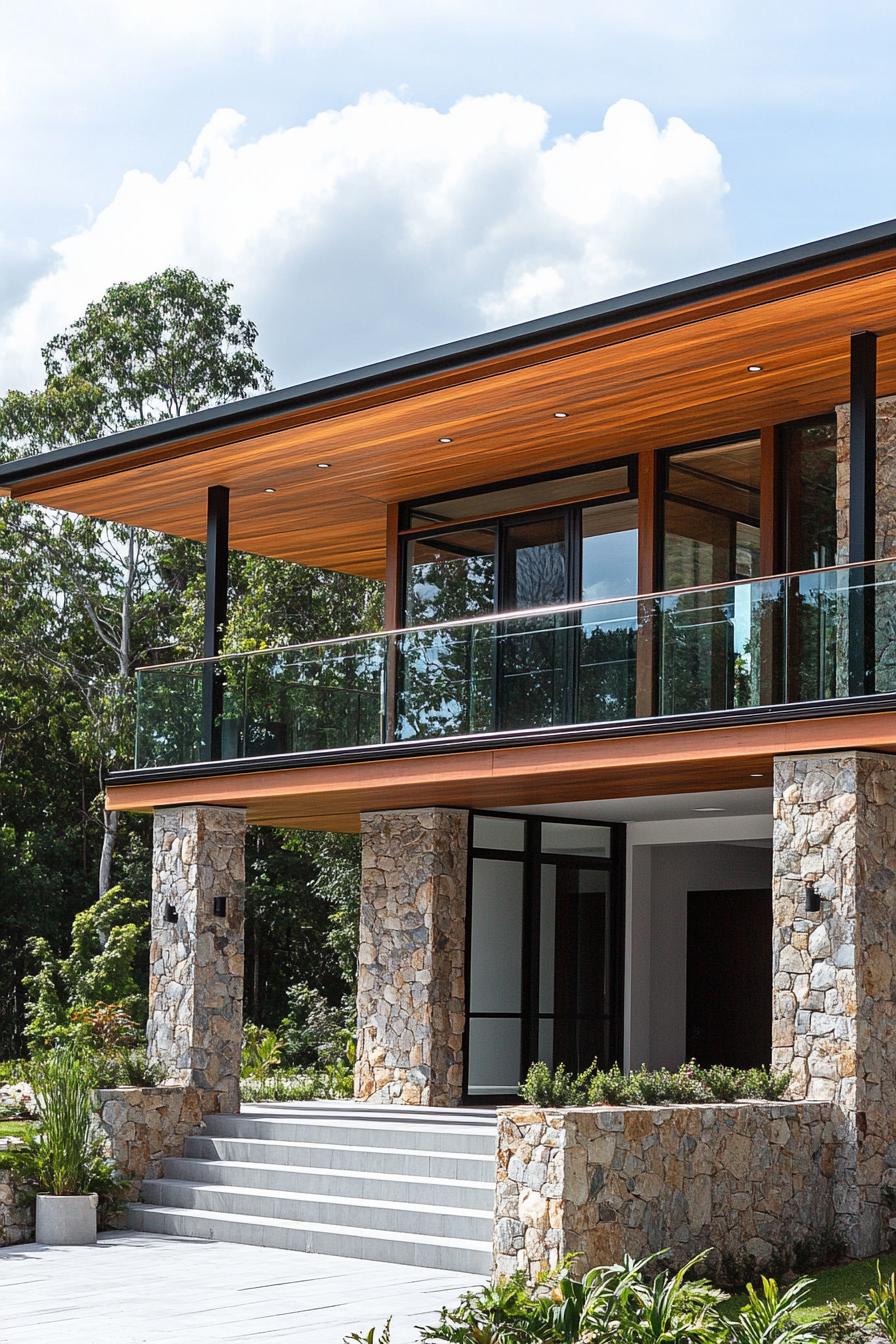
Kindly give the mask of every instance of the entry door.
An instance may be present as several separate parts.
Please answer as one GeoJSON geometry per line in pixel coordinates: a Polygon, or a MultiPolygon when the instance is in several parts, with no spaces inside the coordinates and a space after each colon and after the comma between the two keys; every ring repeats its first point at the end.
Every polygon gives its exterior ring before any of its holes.
{"type": "Polygon", "coordinates": [[[610,871],[605,867],[594,867],[574,858],[541,863],[539,1023],[538,1057],[555,1068],[561,1063],[578,1072],[596,1059],[608,1063],[611,1002],[610,871]]]}
{"type": "Polygon", "coordinates": [[[724,1064],[744,1068],[770,1064],[771,1053],[772,987],[772,901],[770,890],[688,892],[687,911],[687,977],[686,1055],[702,1065],[724,1064]]]}

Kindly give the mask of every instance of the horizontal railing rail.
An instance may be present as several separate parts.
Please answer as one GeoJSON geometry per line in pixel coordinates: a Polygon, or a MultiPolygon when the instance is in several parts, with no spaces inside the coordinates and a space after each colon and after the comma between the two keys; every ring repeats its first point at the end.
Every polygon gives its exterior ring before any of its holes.
{"type": "Polygon", "coordinates": [[[398,629],[155,664],[138,669],[137,768],[221,758],[261,757],[399,742],[611,722],[842,698],[896,690],[896,558],[637,594],[428,622],[398,629]],[[211,680],[219,706],[212,745],[202,739],[211,680]]]}
{"type": "Polygon", "coordinates": [[[684,595],[747,587],[757,584],[839,572],[848,572],[885,563],[896,563],[896,557],[862,562],[846,562],[814,569],[793,570],[763,577],[717,581],[711,584],[675,588],[524,609],[514,609],[415,625],[339,636],[334,636],[293,644],[234,651],[211,656],[196,655],[161,663],[141,664],[134,669],[136,673],[192,664],[217,663],[268,654],[296,652],[306,648],[316,648],[421,632],[495,623],[502,620],[550,616],[595,607],[628,604],[684,595]]]}

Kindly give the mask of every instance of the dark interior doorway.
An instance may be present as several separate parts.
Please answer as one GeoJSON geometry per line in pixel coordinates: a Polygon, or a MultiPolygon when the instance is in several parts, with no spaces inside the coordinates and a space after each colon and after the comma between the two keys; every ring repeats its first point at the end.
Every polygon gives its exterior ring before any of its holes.
{"type": "Polygon", "coordinates": [[[772,993],[772,903],[770,889],[689,892],[687,906],[687,966],[686,1041],[687,1057],[703,1065],[722,1064],[744,1068],[769,1064],[771,1056],[772,993]]]}

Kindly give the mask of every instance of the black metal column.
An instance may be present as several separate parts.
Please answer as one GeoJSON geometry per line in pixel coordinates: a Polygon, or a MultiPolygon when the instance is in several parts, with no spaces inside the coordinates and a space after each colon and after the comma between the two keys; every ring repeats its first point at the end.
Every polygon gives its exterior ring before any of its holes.
{"type": "MultiPolygon", "coordinates": [[[[851,564],[874,560],[876,556],[876,385],[877,337],[872,331],[852,334],[850,343],[849,531],[848,559],[851,564]]],[[[875,685],[875,638],[874,571],[872,566],[865,565],[849,572],[848,690],[852,696],[874,693],[875,685]]]]}
{"type": "MultiPolygon", "coordinates": [[[[214,486],[208,489],[203,650],[204,658],[214,658],[218,656],[227,619],[229,488],[224,486],[214,486]]],[[[204,662],[202,678],[202,760],[216,760],[221,758],[221,728],[224,684],[218,664],[204,662]]]]}

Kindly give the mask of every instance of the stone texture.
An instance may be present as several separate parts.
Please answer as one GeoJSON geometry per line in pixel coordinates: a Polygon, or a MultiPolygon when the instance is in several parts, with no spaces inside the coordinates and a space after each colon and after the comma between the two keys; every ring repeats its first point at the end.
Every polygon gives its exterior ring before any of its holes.
{"type": "Polygon", "coordinates": [[[835,1129],[830,1106],[816,1103],[748,1102],[728,1105],[561,1109],[513,1108],[499,1111],[494,1249],[496,1277],[522,1269],[531,1278],[576,1253],[576,1271],[617,1262],[624,1252],[637,1257],[667,1249],[676,1267],[711,1246],[708,1270],[717,1276],[753,1266],[777,1270],[791,1262],[799,1250],[827,1250],[834,1225],[832,1179],[835,1162],[835,1129]]]}
{"type": "Polygon", "coordinates": [[[792,1071],[790,1096],[832,1102],[840,1129],[835,1194],[839,1229],[851,1254],[869,1257],[888,1246],[887,1189],[896,1183],[896,757],[854,750],[825,755],[776,759],[774,772],[773,947],[774,984],[773,1066],[792,1071]],[[814,880],[822,900],[820,913],[805,912],[805,884],[814,880]]]}
{"type": "Polygon", "coordinates": [[[184,806],[157,811],[154,820],[148,1039],[148,1058],[163,1065],[166,1082],[199,1088],[205,1110],[238,1111],[244,963],[245,817],[244,809],[212,806],[184,806]],[[225,914],[214,915],[214,898],[226,898],[225,914]],[[177,916],[173,922],[166,917],[170,909],[177,916]]]}
{"type": "Polygon", "coordinates": [[[9,1170],[0,1168],[0,1246],[10,1246],[34,1240],[35,1207],[33,1202],[23,1203],[15,1177],[9,1170]]]}
{"type": "MultiPolygon", "coordinates": [[[[99,1130],[105,1135],[107,1153],[118,1169],[132,1179],[122,1198],[130,1201],[137,1200],[142,1180],[156,1178],[162,1174],[162,1158],[183,1155],[185,1139],[202,1127],[203,1099],[199,1089],[189,1086],[164,1085],[157,1087],[131,1087],[101,1090],[97,1093],[99,1130]]],[[[112,1225],[124,1226],[124,1215],[113,1216],[112,1225]]]]}
{"type": "Polygon", "coordinates": [[[355,1098],[376,1102],[444,1106],[459,1105],[462,1096],[465,1007],[465,921],[469,814],[457,809],[421,808],[361,814],[362,860],[358,995],[358,1037],[355,1076],[355,1098]]]}
{"type": "MultiPolygon", "coordinates": [[[[896,553],[896,397],[879,398],[877,405],[877,555],[885,557],[896,553]]],[[[837,563],[848,562],[849,449],[850,409],[848,403],[837,407],[837,475],[836,498],[837,520],[837,563]]]]}

